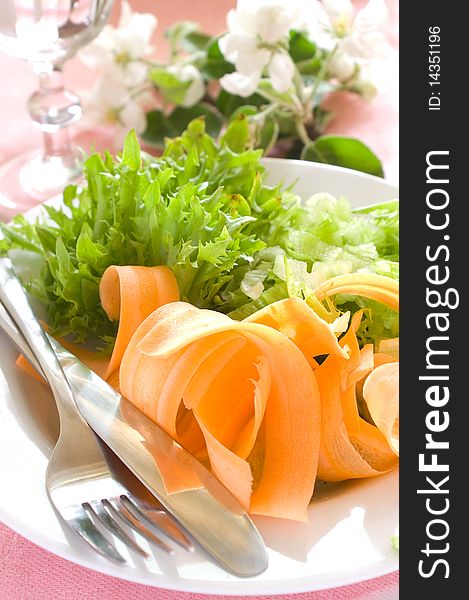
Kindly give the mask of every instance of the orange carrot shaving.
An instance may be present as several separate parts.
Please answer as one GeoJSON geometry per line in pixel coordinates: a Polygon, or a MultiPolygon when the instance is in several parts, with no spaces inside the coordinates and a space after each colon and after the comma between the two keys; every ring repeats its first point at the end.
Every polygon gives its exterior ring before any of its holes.
{"type": "Polygon", "coordinates": [[[338,294],[345,294],[360,295],[384,304],[393,310],[399,311],[399,286],[397,282],[391,278],[372,273],[351,273],[353,274],[340,275],[332,278],[324,282],[313,291],[317,299],[321,301],[328,297],[338,294]]]}
{"type": "MultiPolygon", "coordinates": [[[[360,351],[356,334],[364,311],[359,311],[353,316],[351,325],[339,344],[332,331],[332,326],[318,316],[301,301],[291,299],[274,303],[251,316],[247,320],[265,323],[283,332],[302,350],[313,368],[319,385],[321,402],[321,442],[318,469],[318,476],[329,481],[336,481],[353,478],[375,476],[392,469],[396,464],[396,458],[390,450],[386,439],[377,428],[359,417],[356,398],[356,386],[373,370],[374,364],[373,345],[367,345],[360,351]],[[323,354],[330,354],[320,366],[310,357],[320,353],[314,349],[318,339],[322,341],[323,354]]],[[[383,360],[394,360],[391,356],[383,360]]]]}
{"type": "Polygon", "coordinates": [[[100,282],[99,292],[102,306],[110,320],[119,320],[119,329],[112,355],[104,377],[109,377],[119,366],[123,355],[132,335],[143,320],[158,307],[169,302],[179,300],[179,292],[176,279],[170,268],[163,266],[150,267],[134,266],[110,266],[104,273],[100,282]]]}
{"type": "Polygon", "coordinates": [[[212,471],[240,502],[252,513],[306,521],[306,510],[314,488],[319,447],[320,411],[318,391],[314,375],[302,352],[286,336],[263,324],[251,322],[237,322],[222,314],[196,308],[186,303],[176,302],[161,307],[151,314],[135,332],[125,352],[120,369],[120,385],[124,395],[191,451],[201,451],[200,444],[204,445],[212,471]],[[186,431],[188,418],[197,434],[191,436],[189,443],[180,432],[178,420],[183,402],[186,431]]]}
{"type": "Polygon", "coordinates": [[[302,300],[295,298],[287,298],[273,303],[246,318],[244,322],[252,322],[265,324],[278,330],[292,340],[302,351],[314,369],[317,364],[312,358],[326,354],[336,354],[347,358],[347,353],[339,346],[334,329],[302,300]]]}
{"type": "MultiPolygon", "coordinates": [[[[364,311],[358,311],[347,326],[349,315],[343,315],[330,324],[322,318],[303,299],[289,298],[275,302],[240,322],[218,312],[199,309],[178,299],[179,294],[174,274],[166,267],[112,267],[106,270],[100,283],[100,294],[103,307],[110,319],[119,319],[119,330],[110,363],[86,350],[68,346],[85,363],[120,389],[124,396],[204,463],[245,508],[255,514],[305,521],[316,478],[332,481],[380,475],[396,467],[398,450],[398,339],[382,341],[376,354],[371,343],[360,349],[356,333],[364,311]],[[360,416],[356,397],[363,397],[373,422],[368,422],[360,416]],[[339,342],[336,336],[345,330],[339,342]]],[[[382,302],[397,311],[399,307],[398,285],[394,280],[374,274],[351,274],[333,278],[316,288],[315,295],[317,305],[328,297],[341,293],[360,295],[382,302]]],[[[169,493],[202,485],[199,472],[175,473],[172,469],[172,457],[177,450],[160,448],[155,459],[169,493]]],[[[26,363],[21,356],[18,362],[24,368],[26,363]]]]}
{"type": "Polygon", "coordinates": [[[397,463],[396,458],[383,435],[377,428],[360,417],[357,406],[356,393],[356,383],[373,368],[373,363],[370,359],[370,349],[366,347],[360,352],[356,334],[362,315],[361,310],[352,317],[351,326],[340,342],[341,347],[349,349],[349,361],[339,356],[330,356],[315,371],[320,390],[322,415],[321,446],[317,476],[328,481],[335,481],[352,478],[375,476],[394,468],[397,463]]]}

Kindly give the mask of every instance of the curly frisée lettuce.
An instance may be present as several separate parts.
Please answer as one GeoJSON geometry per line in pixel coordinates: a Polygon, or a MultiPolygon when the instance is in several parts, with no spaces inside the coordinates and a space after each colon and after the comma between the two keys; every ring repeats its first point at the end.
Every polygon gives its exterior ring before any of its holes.
{"type": "MultiPolygon", "coordinates": [[[[31,293],[47,305],[49,325],[54,334],[65,335],[72,334],[78,342],[93,334],[112,344],[116,334],[116,324],[109,321],[99,302],[99,281],[109,265],[167,265],[173,270],[183,299],[200,308],[211,308],[241,319],[273,301],[293,295],[307,298],[315,287],[330,276],[358,271],[378,273],[398,278],[398,206],[396,201],[353,211],[347,201],[324,194],[314,196],[304,204],[292,190],[266,184],[260,151],[248,147],[249,134],[247,120],[242,115],[231,122],[223,136],[217,142],[206,133],[203,119],[194,119],[180,137],[167,139],[163,155],[157,158],[142,156],[135,132],[128,133],[121,157],[93,153],[84,163],[84,185],[66,187],[60,208],[44,205],[42,216],[32,224],[19,214],[9,225],[1,225],[0,254],[20,249],[41,257],[42,271],[25,282],[31,293]]],[[[344,311],[365,305],[367,317],[360,333],[362,342],[396,336],[397,315],[384,307],[353,297],[338,297],[338,306],[344,311]]]]}

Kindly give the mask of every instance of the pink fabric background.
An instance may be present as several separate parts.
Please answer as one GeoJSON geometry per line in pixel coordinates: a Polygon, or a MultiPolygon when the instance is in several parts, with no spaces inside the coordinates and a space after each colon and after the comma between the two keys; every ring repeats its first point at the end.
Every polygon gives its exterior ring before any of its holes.
{"type": "MultiPolygon", "coordinates": [[[[163,600],[194,600],[198,598],[222,598],[219,596],[206,596],[168,591],[130,583],[93,572],[63,560],[41,549],[0,523],[0,600],[122,600],[148,600],[157,598],[163,600]]],[[[329,131],[360,137],[382,158],[387,178],[397,182],[398,174],[398,134],[397,57],[391,57],[382,68],[386,74],[378,96],[370,105],[359,99],[343,95],[329,99],[328,105],[336,114],[329,131]]],[[[0,162],[21,151],[37,147],[41,144],[40,133],[31,127],[26,107],[26,99],[36,88],[36,81],[28,65],[4,56],[0,56],[0,81],[9,83],[2,85],[0,111],[0,162]]],[[[157,2],[153,0],[130,0],[135,10],[156,12],[159,22],[155,43],[157,55],[164,56],[167,47],[162,34],[174,20],[182,18],[201,22],[205,29],[214,33],[223,29],[226,11],[235,4],[235,0],[176,0],[157,2]]],[[[398,573],[388,575],[359,584],[326,591],[288,596],[299,600],[394,600],[398,598],[398,573]]],[[[74,58],[67,66],[66,73],[70,86],[75,90],[85,89],[94,77],[74,58]]],[[[398,0],[387,0],[390,12],[386,32],[391,43],[397,50],[398,40],[398,0]]]]}

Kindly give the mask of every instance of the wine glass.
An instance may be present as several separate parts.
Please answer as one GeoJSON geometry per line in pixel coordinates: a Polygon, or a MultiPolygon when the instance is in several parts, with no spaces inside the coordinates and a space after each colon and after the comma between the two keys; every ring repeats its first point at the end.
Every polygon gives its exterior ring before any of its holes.
{"type": "Polygon", "coordinates": [[[29,98],[28,107],[34,125],[43,132],[44,143],[42,151],[29,152],[18,156],[0,165],[0,207],[12,214],[22,211],[59,192],[68,183],[77,178],[81,171],[79,157],[70,142],[68,126],[78,120],[82,113],[79,98],[72,92],[64,88],[63,77],[63,63],[99,34],[107,20],[114,0],[0,0],[0,51],[30,63],[39,80],[39,89],[29,98]]]}

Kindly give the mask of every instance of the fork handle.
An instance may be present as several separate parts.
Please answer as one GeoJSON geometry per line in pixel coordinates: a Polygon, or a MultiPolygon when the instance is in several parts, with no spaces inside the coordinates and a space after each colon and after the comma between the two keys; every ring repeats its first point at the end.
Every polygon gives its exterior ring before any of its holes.
{"type": "Polygon", "coordinates": [[[16,334],[14,340],[17,345],[23,344],[20,348],[31,362],[38,366],[50,385],[55,398],[61,422],[65,423],[68,416],[76,417],[78,412],[71,389],[64,374],[61,366],[47,336],[35,316],[23,287],[16,274],[10,259],[1,257],[0,262],[0,300],[14,323],[23,336],[16,334]],[[30,348],[25,348],[22,336],[30,348]]]}

